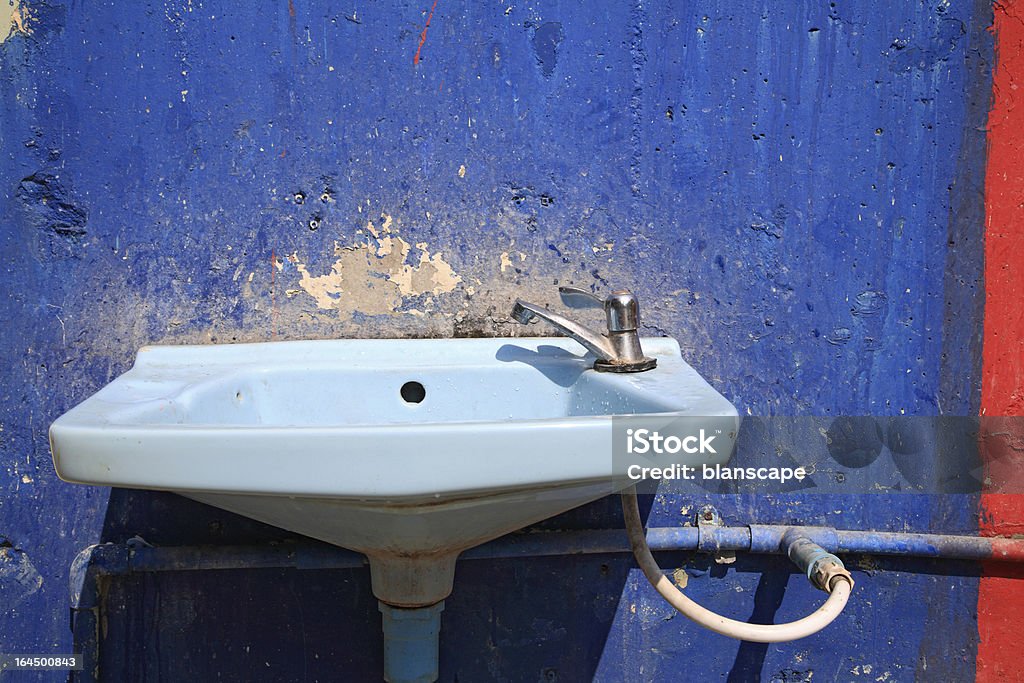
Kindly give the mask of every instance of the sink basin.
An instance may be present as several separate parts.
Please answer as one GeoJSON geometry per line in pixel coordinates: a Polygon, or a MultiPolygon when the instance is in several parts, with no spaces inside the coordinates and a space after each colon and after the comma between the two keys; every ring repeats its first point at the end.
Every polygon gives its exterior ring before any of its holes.
{"type": "Polygon", "coordinates": [[[131,370],[55,421],[49,433],[57,473],[68,482],[165,490],[365,554],[369,557],[374,594],[387,604],[408,607],[436,604],[450,593],[457,555],[463,550],[626,487],[621,458],[613,450],[613,416],[694,416],[723,419],[734,427],[723,434],[715,454],[677,454],[664,462],[723,463],[731,455],[737,421],[735,409],[682,360],[675,340],[643,338],[643,350],[658,361],[656,370],[633,374],[600,373],[591,368],[594,358],[568,338],[496,338],[432,340],[340,340],[143,348],[131,370]]]}

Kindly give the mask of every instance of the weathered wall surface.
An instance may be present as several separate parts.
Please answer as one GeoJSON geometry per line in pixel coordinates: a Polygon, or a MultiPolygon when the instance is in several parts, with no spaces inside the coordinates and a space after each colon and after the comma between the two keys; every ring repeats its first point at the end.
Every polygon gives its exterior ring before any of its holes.
{"type": "MultiPolygon", "coordinates": [[[[73,487],[55,479],[45,436],[49,421],[127,368],[137,348],[148,343],[219,342],[346,336],[432,336],[516,334],[506,318],[514,296],[552,302],[555,284],[633,288],[645,306],[646,333],[679,338],[685,357],[744,412],[752,414],[969,414],[978,412],[985,116],[991,89],[991,8],[985,3],[502,3],[334,3],[300,0],[264,4],[183,2],[70,3],[20,0],[0,15],[0,384],[0,651],[69,651],[67,568],[78,548],[138,534],[153,544],[242,543],[287,535],[169,495],[73,487]]],[[[685,680],[701,677],[783,680],[957,680],[974,675],[977,568],[904,562],[860,565],[861,597],[830,630],[800,643],[770,647],[733,643],[675,619],[621,557],[462,564],[444,617],[443,680],[685,680]]],[[[380,670],[379,621],[364,572],[259,572],[130,579],[111,585],[103,667],[112,680],[207,680],[371,679],[380,670]]],[[[792,496],[715,498],[727,520],[960,532],[977,530],[974,498],[792,496]]],[[[779,560],[747,559],[727,569],[680,556],[693,596],[738,617],[790,619],[816,600],[779,560]]],[[[651,523],[678,525],[699,500],[664,485],[651,523]]],[[[620,525],[615,501],[601,501],[547,526],[620,525]]]]}

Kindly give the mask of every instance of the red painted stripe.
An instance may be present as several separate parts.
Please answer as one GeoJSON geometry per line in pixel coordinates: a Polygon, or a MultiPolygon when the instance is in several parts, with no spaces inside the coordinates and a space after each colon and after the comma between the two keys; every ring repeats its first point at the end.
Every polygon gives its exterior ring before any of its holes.
{"type": "Polygon", "coordinates": [[[421,51],[427,39],[427,33],[435,10],[439,0],[434,0],[433,4],[430,10],[423,30],[421,34],[418,46],[413,60],[414,66],[419,64],[421,56],[421,51]]]}
{"type": "MultiPolygon", "coordinates": [[[[1007,435],[986,455],[990,459],[989,474],[998,482],[1024,470],[1013,448],[1022,436],[1016,421],[999,420],[999,416],[1024,416],[1024,308],[1021,304],[1024,293],[1024,89],[1024,54],[1024,17],[1017,1],[994,2],[994,26],[997,56],[993,76],[993,103],[988,122],[988,149],[985,188],[986,227],[985,232],[985,302],[982,374],[981,411],[986,417],[984,431],[1007,435]]],[[[1024,681],[1024,660],[1019,643],[1024,625],[1024,569],[985,562],[979,588],[978,609],[979,643],[976,680],[981,681],[1024,681]]],[[[981,498],[980,532],[986,535],[1006,535],[1024,532],[1024,496],[1013,493],[984,493],[981,498]]],[[[1019,485],[1009,490],[1020,491],[1019,485]]]]}

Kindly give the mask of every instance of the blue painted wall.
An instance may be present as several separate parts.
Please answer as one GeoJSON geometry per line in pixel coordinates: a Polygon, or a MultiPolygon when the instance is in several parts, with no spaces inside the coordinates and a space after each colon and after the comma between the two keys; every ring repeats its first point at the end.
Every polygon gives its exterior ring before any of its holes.
{"type": "MultiPolygon", "coordinates": [[[[551,302],[555,284],[634,288],[645,305],[646,332],[679,338],[685,357],[746,414],[966,414],[977,413],[984,131],[991,80],[990,8],[985,2],[606,3],[437,3],[421,46],[430,3],[48,2],[25,0],[15,9],[23,23],[0,46],[0,273],[0,651],[69,651],[67,568],[80,547],[139,535],[154,544],[264,542],[288,535],[167,494],[78,488],[55,479],[46,437],[48,422],[128,367],[137,348],[148,343],[219,342],[342,336],[436,336],[514,334],[506,316],[514,296],[551,302]],[[386,280],[402,271],[415,274],[404,290],[386,280]]],[[[860,596],[830,630],[799,643],[771,647],[731,642],[674,618],[623,556],[462,563],[444,618],[442,680],[847,680],[859,676],[956,680],[973,676],[977,585],[974,566],[888,561],[859,564],[860,596]]],[[[365,572],[255,571],[131,578],[110,585],[102,667],[109,680],[295,680],[372,679],[381,670],[379,619],[365,572]]],[[[976,528],[976,500],[969,496],[713,496],[729,523],[791,522],[968,533],[976,528]]],[[[689,594],[734,616],[783,619],[799,615],[817,599],[780,559],[748,558],[728,567],[683,555],[662,560],[689,572],[689,594]]],[[[706,495],[663,486],[650,515],[652,524],[679,524],[706,495]]],[[[605,500],[545,524],[549,528],[618,526],[617,501],[605,500]]]]}

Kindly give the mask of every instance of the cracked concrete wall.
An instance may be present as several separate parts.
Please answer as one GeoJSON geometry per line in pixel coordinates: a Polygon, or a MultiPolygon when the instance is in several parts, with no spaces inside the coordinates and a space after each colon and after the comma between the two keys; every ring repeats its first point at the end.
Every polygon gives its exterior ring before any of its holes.
{"type": "MultiPolygon", "coordinates": [[[[976,413],[982,174],[991,49],[987,3],[588,3],[575,6],[391,1],[359,6],[300,0],[258,6],[178,0],[111,5],[20,0],[0,3],[0,265],[4,283],[0,297],[0,530],[19,578],[29,557],[43,584],[11,579],[2,591],[21,601],[0,620],[0,651],[68,651],[66,570],[80,546],[139,535],[157,544],[278,540],[283,534],[166,494],[74,488],[55,479],[44,430],[52,419],[127,368],[138,347],[153,343],[259,341],[327,337],[516,335],[525,331],[507,320],[513,298],[554,303],[556,285],[634,289],[643,303],[644,333],[677,337],[687,360],[745,413],[976,413]]],[[[462,568],[446,617],[445,680],[605,680],[672,679],[674,670],[804,681],[850,670],[899,678],[939,658],[969,678],[974,642],[972,568],[953,575],[908,573],[906,562],[873,574],[873,600],[852,606],[845,626],[797,648],[765,650],[682,627],[647,596],[623,557],[603,561],[559,559],[462,568]],[[930,613],[945,614],[941,635],[924,631],[930,613]]],[[[132,580],[112,586],[106,668],[125,680],[193,672],[288,681],[289,662],[306,661],[314,677],[346,665],[356,676],[377,671],[377,616],[362,575],[272,577],[256,574],[132,580]],[[215,662],[199,644],[234,633],[215,662]],[[275,623],[274,643],[256,626],[275,623]]],[[[916,499],[834,501],[795,496],[783,499],[715,498],[724,516],[734,523],[800,521],[838,526],[959,531],[976,529],[976,505],[916,499]]],[[[714,567],[688,566],[688,592],[731,614],[783,618],[804,608],[778,565],[761,558],[722,578],[714,567]]],[[[603,528],[621,523],[613,501],[604,501],[550,524],[603,528]]],[[[666,485],[652,514],[654,524],[681,524],[694,501],[666,485]]]]}

